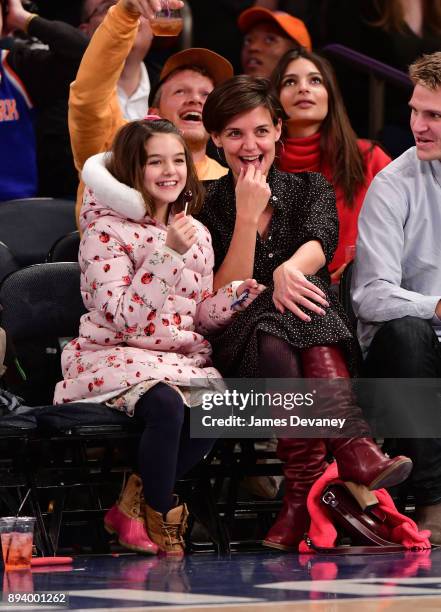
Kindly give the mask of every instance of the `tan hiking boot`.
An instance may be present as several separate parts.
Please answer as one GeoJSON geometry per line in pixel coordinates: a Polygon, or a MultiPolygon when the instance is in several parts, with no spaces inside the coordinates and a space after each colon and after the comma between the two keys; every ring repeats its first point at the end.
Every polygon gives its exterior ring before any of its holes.
{"type": "Polygon", "coordinates": [[[145,511],[147,530],[151,539],[160,549],[168,555],[181,556],[184,554],[185,545],[183,537],[187,526],[188,512],[186,504],[174,507],[166,514],[165,521],[162,514],[154,510],[145,503],[145,511]]]}

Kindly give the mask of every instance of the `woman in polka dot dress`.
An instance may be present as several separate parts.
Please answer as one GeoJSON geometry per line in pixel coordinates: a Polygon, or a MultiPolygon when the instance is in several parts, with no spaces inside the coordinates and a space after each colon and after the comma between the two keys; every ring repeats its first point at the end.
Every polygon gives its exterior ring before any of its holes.
{"type": "Polygon", "coordinates": [[[67,345],[62,354],[63,380],[56,387],[55,404],[82,400],[104,402],[143,421],[144,428],[139,449],[140,477],[132,475],[119,501],[105,516],[107,529],[117,532],[121,543],[134,550],[153,553],[159,549],[178,556],[183,552],[183,534],[188,514],[184,503],[178,506],[173,496],[174,481],[183,475],[210,450],[213,440],[190,439],[187,407],[199,403],[194,392],[217,388],[221,374],[211,364],[211,347],[204,335],[218,331],[236,316],[236,310],[246,308],[262,288],[252,279],[230,283],[213,293],[213,254],[210,235],[206,228],[191,216],[202,204],[203,190],[197,179],[192,159],[180,133],[169,121],[154,119],[129,123],[117,134],[111,153],[105,154],[107,171],[92,157],[86,164],[82,175],[87,187],[81,213],[83,234],[79,255],[82,296],[88,312],[81,318],[79,336],[67,345]],[[238,306],[234,304],[245,291],[248,298],[238,306]],[[142,489],[145,497],[145,517],[143,511],[142,489]]]}
{"type": "MultiPolygon", "coordinates": [[[[333,188],[321,174],[309,172],[291,174],[278,171],[273,165],[284,112],[268,81],[247,76],[237,76],[217,87],[208,97],[203,110],[203,123],[230,168],[230,173],[210,185],[199,218],[211,232],[215,257],[215,286],[219,287],[235,278],[252,277],[267,287],[243,313],[226,328],[212,338],[215,363],[225,376],[280,378],[349,378],[348,359],[351,366],[355,362],[356,344],[342,308],[329,290],[330,279],[327,267],[335,252],[338,236],[338,222],[333,188]]],[[[332,454],[337,462],[340,478],[374,489],[399,483],[409,474],[413,463],[406,457],[387,458],[369,436],[369,430],[347,384],[342,383],[330,392],[322,391],[319,404],[322,415],[347,419],[344,438],[278,439],[278,456],[284,462],[285,492],[283,508],[264,542],[268,546],[285,550],[296,550],[308,526],[306,498],[312,484],[323,471],[327,454],[332,454]]]]}

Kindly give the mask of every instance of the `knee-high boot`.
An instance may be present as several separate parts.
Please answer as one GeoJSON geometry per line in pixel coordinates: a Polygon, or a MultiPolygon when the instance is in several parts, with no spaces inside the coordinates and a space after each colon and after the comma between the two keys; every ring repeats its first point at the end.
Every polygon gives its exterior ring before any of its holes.
{"type": "Polygon", "coordinates": [[[325,461],[326,449],[324,441],[320,439],[288,439],[284,438],[278,440],[277,453],[278,458],[283,462],[283,469],[285,480],[285,494],[283,500],[283,505],[274,524],[268,533],[263,543],[266,546],[288,551],[298,551],[298,546],[309,526],[309,516],[306,505],[307,496],[312,485],[323,472],[327,465],[325,461]]]}
{"type": "MultiPolygon", "coordinates": [[[[369,428],[356,401],[348,380],[348,385],[340,384],[327,394],[325,389],[320,395],[321,410],[328,415],[338,418],[346,418],[351,425],[356,437],[327,439],[327,447],[334,457],[338,465],[339,475],[342,480],[364,485],[371,490],[392,486],[400,483],[406,479],[412,468],[412,462],[409,458],[402,456],[390,458],[383,454],[379,447],[369,436],[369,428]]],[[[349,374],[341,348],[336,345],[310,347],[301,351],[303,373],[305,378],[349,378],[349,374]]]]}

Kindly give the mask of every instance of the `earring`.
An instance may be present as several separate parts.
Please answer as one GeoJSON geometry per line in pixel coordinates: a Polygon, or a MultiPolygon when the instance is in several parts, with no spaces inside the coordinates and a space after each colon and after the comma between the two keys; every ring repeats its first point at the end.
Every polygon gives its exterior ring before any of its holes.
{"type": "Polygon", "coordinates": [[[221,147],[217,147],[216,145],[216,150],[218,158],[222,165],[225,165],[226,161],[223,152],[223,148],[221,147]]]}

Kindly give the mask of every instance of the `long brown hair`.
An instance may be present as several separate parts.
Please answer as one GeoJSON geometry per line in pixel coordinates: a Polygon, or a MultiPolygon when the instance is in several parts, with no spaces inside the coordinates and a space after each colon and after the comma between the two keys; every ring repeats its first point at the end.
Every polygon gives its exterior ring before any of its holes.
{"type": "Polygon", "coordinates": [[[279,61],[271,77],[273,83],[276,90],[280,94],[282,82],[288,66],[293,61],[299,58],[303,58],[312,62],[323,77],[323,82],[328,94],[328,112],[321,126],[320,151],[321,165],[325,162],[330,168],[334,184],[342,189],[347,206],[353,209],[356,192],[365,184],[366,179],[365,174],[366,164],[357,142],[357,138],[349,120],[333,68],[326,59],[315,53],[302,49],[292,49],[285,53],[279,61]]]}
{"type": "Polygon", "coordinates": [[[187,182],[175,205],[177,211],[184,210],[185,200],[189,200],[188,212],[192,214],[198,213],[202,206],[204,197],[204,189],[197,177],[195,166],[187,146],[181,134],[170,121],[162,119],[144,120],[132,121],[121,128],[117,133],[112,145],[110,157],[106,165],[110,173],[119,181],[140,192],[145,202],[147,215],[153,216],[155,212],[153,200],[144,183],[144,170],[147,160],[147,153],[146,146],[148,141],[152,136],[162,134],[173,134],[184,147],[187,170],[187,182]]]}
{"type": "MultiPolygon", "coordinates": [[[[387,32],[403,32],[405,27],[404,13],[402,5],[400,0],[374,0],[374,7],[379,16],[377,20],[369,24],[381,28],[387,32]]],[[[430,30],[441,36],[441,0],[423,0],[423,27],[430,30]]]]}

